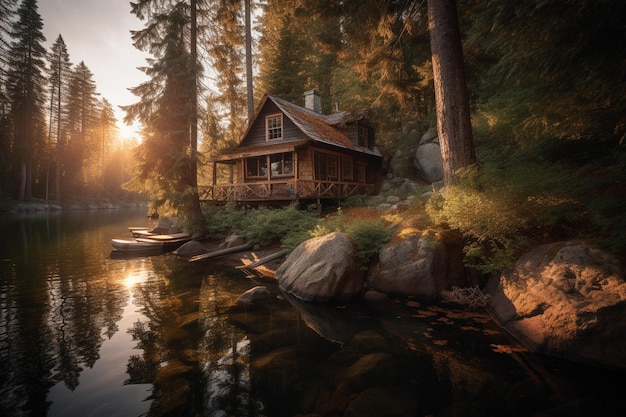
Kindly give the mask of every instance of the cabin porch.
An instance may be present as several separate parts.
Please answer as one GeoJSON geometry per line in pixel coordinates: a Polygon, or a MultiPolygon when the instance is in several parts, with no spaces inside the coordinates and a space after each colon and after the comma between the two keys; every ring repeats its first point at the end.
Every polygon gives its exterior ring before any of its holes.
{"type": "Polygon", "coordinates": [[[233,202],[242,203],[284,202],[313,199],[318,200],[332,200],[343,199],[355,195],[372,195],[376,190],[376,185],[358,182],[309,180],[297,179],[274,180],[228,184],[217,184],[198,187],[200,200],[204,202],[221,203],[233,202]]]}

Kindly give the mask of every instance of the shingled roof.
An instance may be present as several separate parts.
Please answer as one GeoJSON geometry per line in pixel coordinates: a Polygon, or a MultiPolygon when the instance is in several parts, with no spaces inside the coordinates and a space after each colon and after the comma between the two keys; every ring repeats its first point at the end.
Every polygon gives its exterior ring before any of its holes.
{"type": "Polygon", "coordinates": [[[339,128],[347,123],[354,122],[359,120],[367,116],[368,112],[367,108],[351,112],[344,112],[326,115],[296,105],[283,99],[270,95],[266,95],[261,103],[260,108],[262,108],[267,99],[272,100],[283,113],[287,117],[307,136],[314,141],[374,155],[381,156],[380,152],[376,149],[371,149],[355,145],[339,128]]]}
{"type": "MultiPolygon", "coordinates": [[[[356,122],[368,115],[369,109],[366,108],[351,112],[344,112],[327,115],[321,114],[314,111],[294,104],[278,97],[266,94],[262,99],[255,115],[255,120],[268,100],[272,101],[286,117],[290,119],[305,135],[309,140],[290,141],[256,146],[239,146],[218,156],[213,160],[222,161],[230,160],[234,158],[241,158],[261,155],[270,151],[276,152],[293,150],[310,142],[316,142],[380,157],[382,156],[378,150],[356,145],[340,130],[345,124],[356,122]]],[[[243,138],[247,136],[253,124],[251,123],[243,138]]]]}

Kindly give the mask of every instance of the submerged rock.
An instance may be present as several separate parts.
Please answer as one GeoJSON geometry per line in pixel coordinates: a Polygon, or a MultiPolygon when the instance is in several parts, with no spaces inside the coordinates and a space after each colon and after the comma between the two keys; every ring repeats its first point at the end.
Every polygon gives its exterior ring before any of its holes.
{"type": "Polygon", "coordinates": [[[266,287],[262,286],[255,286],[242,294],[238,299],[238,301],[247,304],[252,304],[259,301],[265,300],[271,298],[271,293],[266,287]]]}

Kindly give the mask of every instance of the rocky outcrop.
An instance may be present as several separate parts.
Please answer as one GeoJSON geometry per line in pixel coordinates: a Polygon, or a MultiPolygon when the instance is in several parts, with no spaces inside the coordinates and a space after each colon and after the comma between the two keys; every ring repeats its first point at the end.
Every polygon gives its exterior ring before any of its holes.
{"type": "Polygon", "coordinates": [[[380,251],[378,264],[371,269],[367,281],[369,286],[379,292],[400,295],[413,295],[431,298],[437,298],[441,292],[448,287],[446,268],[446,250],[443,244],[431,237],[415,235],[385,247],[380,251]]]}
{"type": "Polygon", "coordinates": [[[511,272],[502,276],[490,283],[491,301],[489,307],[494,320],[513,335],[531,351],[591,363],[626,368],[626,285],[619,262],[607,253],[581,241],[570,241],[537,247],[521,257],[511,272]]]}
{"type": "Polygon", "coordinates": [[[346,300],[360,295],[364,284],[364,277],[358,266],[355,246],[345,234],[336,232],[324,236],[307,240],[294,249],[275,273],[275,277],[281,289],[304,301],[326,302],[333,300],[346,300]]]}

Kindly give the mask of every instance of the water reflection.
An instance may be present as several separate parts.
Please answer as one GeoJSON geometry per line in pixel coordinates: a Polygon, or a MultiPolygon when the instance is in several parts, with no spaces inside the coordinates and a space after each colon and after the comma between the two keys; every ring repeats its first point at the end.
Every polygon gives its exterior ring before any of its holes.
{"type": "Polygon", "coordinates": [[[0,217],[0,378],[0,416],[84,416],[87,410],[92,416],[253,416],[290,417],[296,415],[341,416],[488,416],[515,415],[622,416],[621,387],[610,381],[623,379],[624,372],[606,372],[529,355],[492,324],[486,313],[413,302],[324,306],[300,302],[282,294],[273,282],[264,282],[274,297],[256,306],[237,304],[237,297],[255,284],[233,268],[213,262],[190,264],[170,255],[113,259],[109,240],[145,219],[143,209],[133,212],[91,212],[39,215],[30,218],[0,217]]]}
{"type": "Polygon", "coordinates": [[[199,324],[203,334],[199,347],[203,365],[202,370],[206,383],[203,405],[206,416],[219,416],[228,415],[245,416],[249,415],[251,382],[250,377],[250,340],[244,332],[231,324],[224,313],[225,307],[232,304],[235,299],[229,290],[223,287],[215,276],[211,275],[202,281],[199,300],[199,324]]]}

